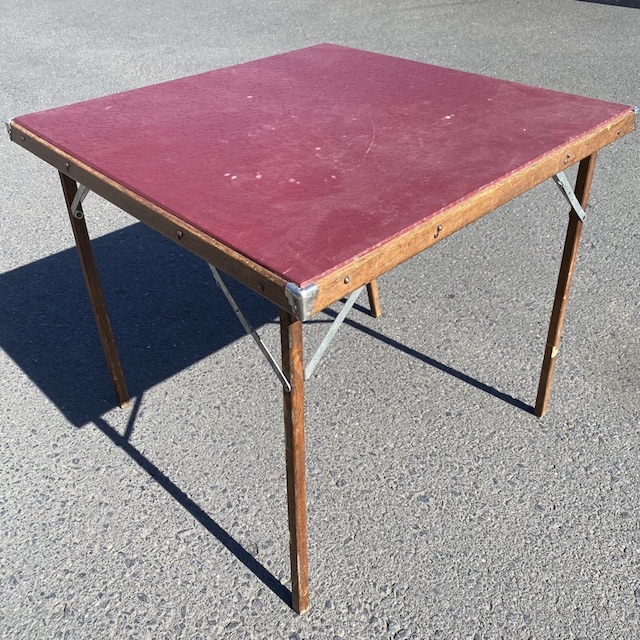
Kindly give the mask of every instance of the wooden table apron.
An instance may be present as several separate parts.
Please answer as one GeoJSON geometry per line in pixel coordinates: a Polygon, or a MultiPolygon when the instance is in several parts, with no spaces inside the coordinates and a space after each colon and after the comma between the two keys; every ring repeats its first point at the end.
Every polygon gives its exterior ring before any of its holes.
{"type": "MultiPolygon", "coordinates": [[[[84,276],[103,348],[118,401],[124,407],[129,397],[110,325],[81,205],[71,210],[78,182],[271,301],[280,308],[282,369],[292,389],[284,391],[284,416],[293,608],[300,614],[309,608],[307,554],[304,421],[303,321],[367,284],[372,315],[380,315],[376,278],[470,223],[574,164],[580,162],[575,193],[582,207],[586,208],[597,151],[634,129],[634,115],[631,109],[542,156],[535,161],[462,199],[404,233],[318,278],[316,296],[311,307],[297,316],[286,291],[287,280],[96,170],[16,122],[10,124],[10,139],[58,169],[84,276]]],[[[534,412],[541,417],[547,409],[551,384],[583,222],[572,208],[569,221],[534,412]]]]}

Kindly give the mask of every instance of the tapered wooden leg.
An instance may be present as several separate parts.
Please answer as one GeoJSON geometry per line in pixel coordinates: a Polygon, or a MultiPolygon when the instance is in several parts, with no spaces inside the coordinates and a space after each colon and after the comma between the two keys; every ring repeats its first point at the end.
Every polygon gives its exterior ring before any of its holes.
{"type": "Polygon", "coordinates": [[[109,320],[105,302],[81,205],[77,207],[77,216],[73,212],[71,208],[77,189],[76,182],[64,174],[60,173],[62,187],[84,277],[99,335],[118,402],[121,407],[126,405],[129,400],[129,396],[109,320]]]}
{"type": "Polygon", "coordinates": [[[368,295],[371,314],[374,318],[380,317],[382,313],[379,298],[378,288],[376,279],[371,281],[371,282],[367,284],[367,291],[368,295]]]}
{"type": "MultiPolygon", "coordinates": [[[[546,412],[548,407],[550,392],[566,311],[569,293],[575,266],[583,223],[572,209],[570,215],[561,265],[551,317],[543,363],[534,412],[536,416],[542,417],[546,412]]],[[[595,165],[596,155],[595,153],[580,162],[575,190],[576,196],[584,209],[586,209],[595,165]]]]}
{"type": "Polygon", "coordinates": [[[292,606],[299,614],[304,613],[309,607],[306,505],[304,410],[304,386],[302,322],[282,309],[280,315],[283,372],[290,382],[292,391],[284,391],[284,415],[289,528],[292,593],[292,606]]]}

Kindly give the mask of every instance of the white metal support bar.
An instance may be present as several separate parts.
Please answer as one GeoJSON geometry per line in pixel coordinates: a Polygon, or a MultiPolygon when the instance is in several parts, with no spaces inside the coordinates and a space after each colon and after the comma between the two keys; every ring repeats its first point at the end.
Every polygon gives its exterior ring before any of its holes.
{"type": "Polygon", "coordinates": [[[332,325],[322,341],[316,352],[309,363],[305,368],[304,373],[305,381],[310,378],[340,326],[355,303],[360,294],[365,290],[366,286],[364,286],[351,293],[337,317],[333,321],[332,325]]]}
{"type": "Polygon", "coordinates": [[[215,267],[210,264],[208,264],[216,281],[245,330],[247,334],[251,336],[262,352],[268,362],[275,372],[284,387],[287,391],[291,391],[291,385],[278,364],[260,337],[241,311],[231,293],[222,279],[221,275],[215,267]]]}
{"type": "Polygon", "coordinates": [[[577,198],[570,183],[563,172],[559,172],[558,174],[553,176],[553,179],[565,197],[580,220],[584,222],[586,215],[584,210],[577,198]]]}
{"type": "Polygon", "coordinates": [[[90,191],[88,187],[79,184],[75,195],[72,201],[71,207],[71,211],[74,217],[80,219],[84,216],[78,208],[79,206],[84,200],[90,191]]]}

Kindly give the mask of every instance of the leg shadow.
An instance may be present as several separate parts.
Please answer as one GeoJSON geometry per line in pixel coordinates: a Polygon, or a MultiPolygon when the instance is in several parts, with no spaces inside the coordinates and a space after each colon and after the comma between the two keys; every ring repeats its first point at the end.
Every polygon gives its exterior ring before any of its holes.
{"type": "MultiPolygon", "coordinates": [[[[501,400],[527,413],[534,414],[534,407],[512,396],[474,378],[458,370],[420,352],[350,318],[346,318],[344,323],[385,343],[437,369],[462,381],[501,400]]],[[[325,313],[334,319],[338,314],[331,309],[325,309],[325,313]]],[[[369,315],[369,310],[359,305],[353,307],[369,315]]]]}
{"type": "Polygon", "coordinates": [[[120,434],[102,418],[93,419],[95,426],[115,445],[123,451],[161,487],[170,495],[209,532],[213,535],[266,586],[288,606],[293,608],[291,591],[284,586],[275,576],[248,552],[224,529],[213,520],[199,505],[186,494],[164,473],[160,469],[129,442],[129,438],[133,430],[133,425],[141,404],[141,397],[136,399],[124,436],[120,434]]]}
{"type": "Polygon", "coordinates": [[[629,8],[640,8],[640,0],[579,0],[585,2],[589,2],[609,5],[618,6],[629,8]]]}

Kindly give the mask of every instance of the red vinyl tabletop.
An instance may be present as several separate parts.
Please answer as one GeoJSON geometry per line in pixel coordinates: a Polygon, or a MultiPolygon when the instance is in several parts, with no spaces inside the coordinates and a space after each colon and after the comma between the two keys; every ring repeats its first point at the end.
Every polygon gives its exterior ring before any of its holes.
{"type": "Polygon", "coordinates": [[[353,260],[480,189],[625,112],[629,107],[329,44],[324,44],[240,65],[16,118],[16,122],[113,180],[158,205],[287,280],[302,286],[353,260]]]}

